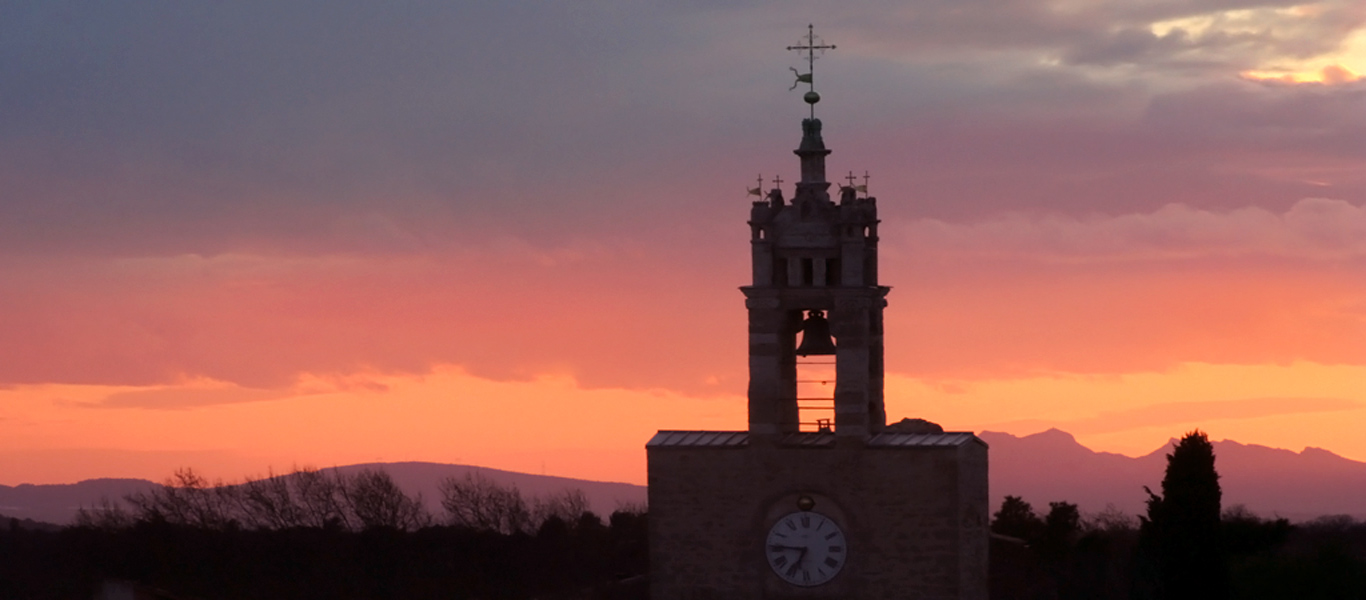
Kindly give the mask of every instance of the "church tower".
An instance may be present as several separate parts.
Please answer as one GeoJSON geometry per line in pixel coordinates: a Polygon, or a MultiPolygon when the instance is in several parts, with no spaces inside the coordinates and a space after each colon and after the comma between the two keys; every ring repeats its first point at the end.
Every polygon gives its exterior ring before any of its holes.
{"type": "MultiPolygon", "coordinates": [[[[988,500],[986,444],[970,432],[944,432],[934,425],[887,424],[884,402],[883,313],[889,289],[878,280],[878,206],[863,186],[840,186],[837,200],[831,199],[825,161],[829,154],[813,109],[818,99],[810,70],[797,79],[813,86],[803,99],[812,106],[797,149],[801,175],[788,202],[780,186],[752,205],[749,219],[752,283],[741,288],[748,313],[749,382],[747,431],[660,431],[647,444],[652,600],[769,599],[877,600],[881,599],[986,600],[987,594],[988,500]],[[814,382],[800,375],[804,364],[833,365],[833,397],[815,399],[801,390],[814,382]]],[[[804,51],[810,68],[817,50],[829,49],[809,31],[804,44],[788,48],[804,51]]]]}
{"type": "Polygon", "coordinates": [[[790,204],[784,201],[781,189],[771,190],[766,201],[754,202],[750,218],[753,282],[743,290],[749,315],[749,433],[756,442],[767,443],[800,429],[797,356],[834,355],[835,374],[833,419],[817,419],[819,430],[831,430],[845,443],[859,444],[884,428],[882,314],[889,288],[877,284],[877,214],[875,198],[858,196],[854,186],[843,187],[838,205],[830,199],[825,178],[825,157],[832,152],[824,147],[819,119],[809,118],[802,121],[803,136],[796,152],[801,161],[801,176],[790,204]]]}

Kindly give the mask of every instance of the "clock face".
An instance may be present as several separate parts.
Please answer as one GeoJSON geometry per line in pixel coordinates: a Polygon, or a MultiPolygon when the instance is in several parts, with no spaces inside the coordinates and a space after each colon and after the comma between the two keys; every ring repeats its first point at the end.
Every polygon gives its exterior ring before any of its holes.
{"type": "Polygon", "coordinates": [[[843,567],[847,558],[847,546],[844,534],[840,527],[828,517],[812,511],[790,513],[780,518],[770,529],[765,544],[765,555],[770,566],[780,578],[791,584],[805,587],[821,585],[831,580],[843,567]]]}

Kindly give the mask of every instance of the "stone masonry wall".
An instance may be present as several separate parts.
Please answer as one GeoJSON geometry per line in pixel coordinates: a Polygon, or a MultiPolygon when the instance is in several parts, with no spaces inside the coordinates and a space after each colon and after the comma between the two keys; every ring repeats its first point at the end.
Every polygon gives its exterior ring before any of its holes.
{"type": "Polygon", "coordinates": [[[655,447],[648,449],[651,571],[652,600],[755,599],[851,599],[915,598],[943,600],[985,600],[987,589],[987,449],[980,443],[957,446],[887,448],[707,447],[655,447]],[[830,583],[810,589],[786,585],[771,572],[764,559],[763,541],[770,525],[781,515],[797,510],[796,499],[803,493],[817,499],[814,510],[831,517],[844,528],[849,545],[846,567],[830,583]]]}

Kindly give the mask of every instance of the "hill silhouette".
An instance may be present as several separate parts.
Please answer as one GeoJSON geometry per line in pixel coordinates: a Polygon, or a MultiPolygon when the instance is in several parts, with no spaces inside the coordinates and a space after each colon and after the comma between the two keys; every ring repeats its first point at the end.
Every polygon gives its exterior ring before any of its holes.
{"type": "MultiPolygon", "coordinates": [[[[645,487],[626,483],[605,482],[514,472],[475,466],[420,462],[399,462],[395,463],[369,463],[328,468],[321,471],[352,475],[364,469],[385,470],[404,492],[410,495],[420,494],[427,509],[433,514],[443,514],[438,484],[448,477],[462,478],[472,473],[482,476],[501,486],[514,486],[526,497],[546,496],[564,490],[581,490],[587,499],[590,510],[605,518],[617,509],[625,507],[644,507],[646,499],[645,487]]],[[[60,524],[71,523],[80,507],[93,507],[103,498],[118,500],[129,494],[147,491],[161,484],[139,479],[94,479],[71,484],[0,486],[0,516],[60,524]]]]}
{"type": "MultiPolygon", "coordinates": [[[[1142,514],[1146,497],[1142,486],[1159,487],[1171,444],[1139,457],[1091,451],[1066,432],[1053,429],[1024,437],[998,432],[982,432],[978,435],[991,446],[990,484],[994,507],[1007,495],[1020,496],[1035,506],[1047,506],[1050,501],[1074,502],[1084,513],[1097,513],[1111,506],[1130,515],[1142,514]]],[[[1254,513],[1303,521],[1326,515],[1344,514],[1366,520],[1366,463],[1351,460],[1316,447],[1297,452],[1226,440],[1213,443],[1225,507],[1241,504],[1254,513]]],[[[359,464],[326,469],[349,475],[363,469],[383,469],[410,495],[420,493],[429,511],[441,515],[439,482],[448,477],[460,478],[475,472],[503,486],[515,486],[526,496],[542,496],[574,488],[583,491],[593,511],[605,517],[622,506],[644,506],[646,498],[645,486],[522,473],[474,466],[421,462],[359,464]]],[[[138,479],[92,479],[73,484],[0,486],[0,515],[59,524],[70,523],[80,506],[93,506],[103,497],[114,499],[153,488],[156,483],[138,479]]]]}
{"type": "Polygon", "coordinates": [[[0,486],[0,515],[11,518],[24,519],[64,525],[71,522],[80,508],[93,506],[103,498],[118,500],[129,494],[146,492],[159,484],[140,479],[101,478],[81,481],[73,484],[23,484],[16,486],[0,486]]]}
{"type": "MultiPolygon", "coordinates": [[[[1035,506],[1046,506],[1051,500],[1076,503],[1084,512],[1100,512],[1110,505],[1130,515],[1142,514],[1146,497],[1142,487],[1159,488],[1171,443],[1140,457],[1093,451],[1078,443],[1073,436],[1056,428],[1023,437],[997,432],[983,432],[978,435],[991,446],[990,486],[996,506],[1007,495],[1020,496],[1035,506]]],[[[1324,515],[1347,514],[1359,519],[1366,518],[1366,465],[1315,447],[1298,452],[1226,440],[1213,443],[1225,507],[1241,504],[1254,513],[1303,521],[1324,515]]]]}

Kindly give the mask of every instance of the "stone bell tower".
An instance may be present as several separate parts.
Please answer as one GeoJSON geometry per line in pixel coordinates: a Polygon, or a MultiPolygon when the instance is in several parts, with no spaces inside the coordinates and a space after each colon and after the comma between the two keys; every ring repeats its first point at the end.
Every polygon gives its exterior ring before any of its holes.
{"type": "Polygon", "coordinates": [[[749,431],[753,441],[762,443],[799,430],[797,355],[833,354],[835,358],[834,423],[819,423],[822,429],[832,428],[839,439],[858,444],[884,427],[886,419],[883,395],[883,310],[889,288],[878,284],[877,262],[877,211],[875,198],[858,196],[853,186],[842,188],[839,203],[831,201],[825,176],[825,157],[832,152],[824,147],[819,119],[809,118],[802,121],[803,137],[795,153],[800,157],[801,176],[790,204],[784,201],[781,189],[771,190],[766,201],[754,203],[750,214],[753,284],[743,287],[749,318],[749,431]],[[797,333],[802,333],[801,347],[797,345],[797,333]]]}
{"type": "MultiPolygon", "coordinates": [[[[748,429],[744,431],[659,431],[647,444],[650,535],[651,600],[985,600],[987,596],[987,445],[970,432],[945,432],[937,427],[888,426],[884,401],[883,312],[889,290],[878,279],[877,202],[851,181],[831,199],[825,173],[828,154],[813,106],[821,99],[812,88],[804,97],[813,114],[802,121],[802,138],[796,151],[802,173],[788,202],[780,186],[752,205],[748,219],[753,280],[744,288],[749,348],[748,429]],[[799,368],[812,357],[834,357],[834,389],[829,418],[805,419],[799,368]]],[[[816,50],[828,49],[809,30],[804,44],[788,48],[805,51],[809,69],[816,50]]],[[[812,73],[797,74],[798,82],[812,83],[812,73]]]]}

